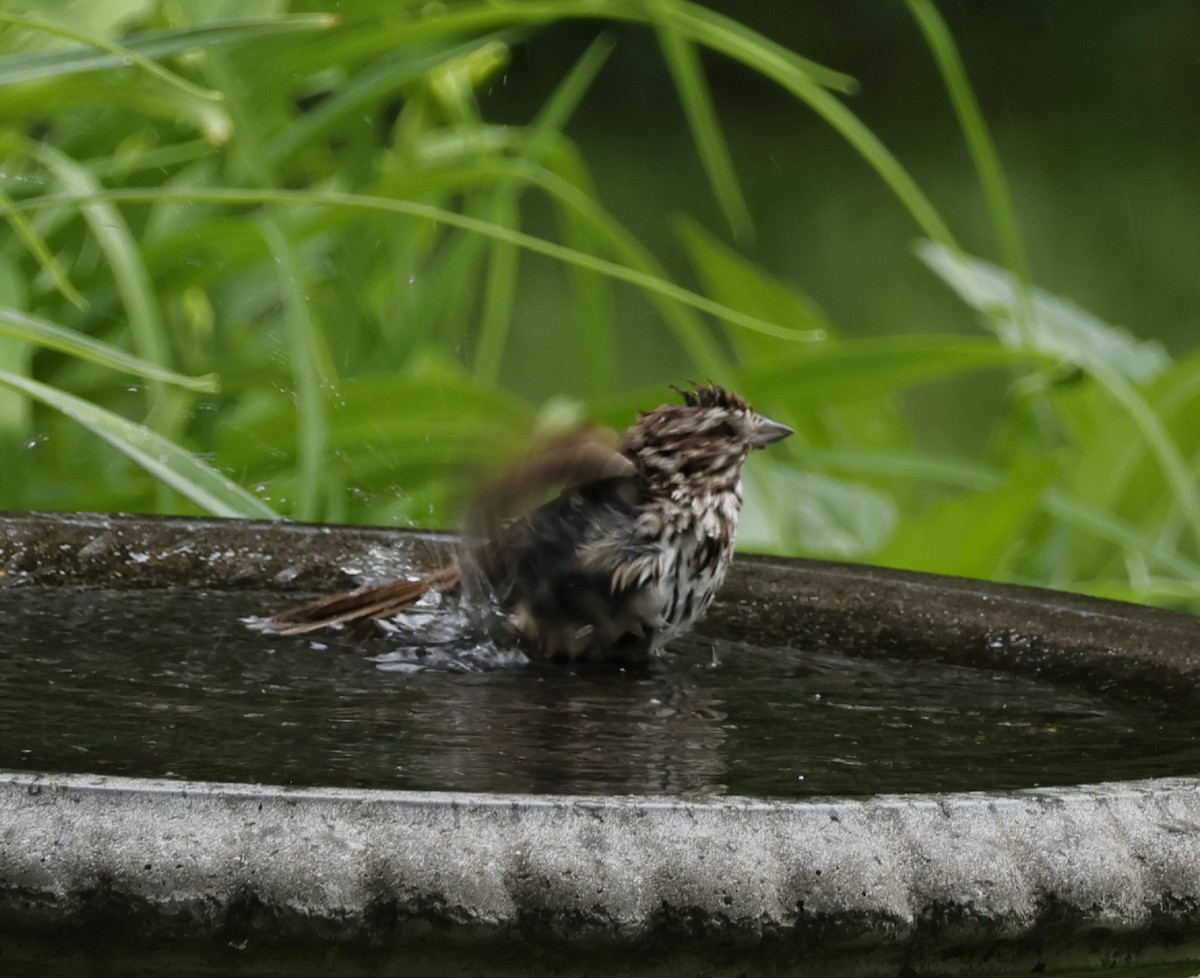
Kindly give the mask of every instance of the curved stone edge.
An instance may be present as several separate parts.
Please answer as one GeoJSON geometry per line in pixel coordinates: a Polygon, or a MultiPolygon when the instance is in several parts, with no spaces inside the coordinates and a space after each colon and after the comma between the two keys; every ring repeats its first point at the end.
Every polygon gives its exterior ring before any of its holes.
{"type": "Polygon", "coordinates": [[[187,586],[231,589],[253,587],[280,591],[331,590],[360,583],[377,583],[414,570],[423,571],[441,564],[451,552],[455,540],[451,535],[428,532],[260,520],[94,513],[0,513],[0,585],[19,586],[24,584],[140,587],[187,586]]]}
{"type": "MultiPolygon", "coordinates": [[[[1156,693],[1200,701],[1200,619],[1190,614],[1050,590],[836,562],[739,556],[702,628],[707,633],[737,640],[776,640],[786,634],[797,649],[829,647],[862,656],[928,657],[973,666],[1042,674],[1091,686],[1135,685],[1156,693]]],[[[66,513],[0,513],[0,588],[32,584],[161,587],[261,588],[276,594],[276,609],[295,602],[298,595],[378,582],[441,565],[452,552],[456,539],[444,534],[402,530],[208,518],[66,513]]]]}
{"type": "Polygon", "coordinates": [[[693,973],[733,974],[755,960],[840,968],[842,974],[881,975],[916,966],[922,974],[958,974],[1015,968],[1111,965],[1123,953],[1139,963],[1197,960],[1200,951],[1200,781],[1178,779],[988,795],[974,793],[786,803],[736,799],[698,801],[357,791],[6,773],[0,775],[0,932],[10,952],[39,935],[68,950],[73,939],[94,940],[98,925],[110,950],[132,940],[144,952],[158,942],[186,941],[216,954],[235,949],[285,954],[313,943],[414,961],[413,954],[478,963],[508,949],[528,969],[530,947],[557,971],[583,950],[617,964],[692,956],[693,973]]]}
{"type": "MultiPolygon", "coordinates": [[[[47,951],[95,956],[144,969],[159,950],[169,966],[181,942],[208,956],[219,974],[245,966],[244,950],[255,950],[254,966],[324,975],[332,949],[374,974],[426,970],[569,973],[592,970],[743,975],[749,960],[803,975],[952,974],[1199,961],[1196,782],[1156,781],[1045,791],[779,804],[730,800],[702,803],[314,791],[12,774],[0,786],[0,963],[27,958],[43,974],[47,951]]],[[[735,638],[792,634],[799,649],[833,643],[854,653],[920,655],[1111,684],[1114,679],[1194,696],[1200,653],[1200,630],[1193,616],[1048,591],[825,562],[739,558],[706,629],[735,638]]],[[[0,587],[88,583],[124,586],[266,587],[281,592],[344,587],[356,570],[375,580],[442,561],[454,542],[438,535],[277,523],[76,514],[0,514],[0,587]]]]}

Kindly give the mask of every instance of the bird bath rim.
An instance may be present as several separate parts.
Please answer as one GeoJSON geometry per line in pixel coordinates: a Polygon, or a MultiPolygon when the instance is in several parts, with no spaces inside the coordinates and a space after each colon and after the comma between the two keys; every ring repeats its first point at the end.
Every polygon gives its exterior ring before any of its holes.
{"type": "MultiPolygon", "coordinates": [[[[47,954],[119,974],[137,962],[167,961],[184,944],[207,966],[250,974],[268,960],[299,974],[324,973],[332,953],[347,972],[392,973],[421,962],[431,969],[564,973],[595,960],[620,971],[672,968],[715,975],[740,973],[752,962],[798,974],[995,974],[1034,968],[1175,965],[1200,961],[1200,778],[1175,778],[1013,791],[791,801],[509,795],[322,789],[1,772],[0,777],[0,960],[45,964],[47,954]]],[[[991,668],[1036,668],[1073,682],[1104,675],[1191,696],[1200,666],[1200,623],[1193,616],[1049,591],[822,562],[739,558],[707,627],[753,636],[789,623],[853,649],[911,652],[991,668]]],[[[454,543],[448,536],[280,523],[77,514],[0,514],[0,588],[86,582],[130,586],[273,586],[306,591],[344,586],[340,569],[353,566],[373,581],[436,564],[454,543]]]]}

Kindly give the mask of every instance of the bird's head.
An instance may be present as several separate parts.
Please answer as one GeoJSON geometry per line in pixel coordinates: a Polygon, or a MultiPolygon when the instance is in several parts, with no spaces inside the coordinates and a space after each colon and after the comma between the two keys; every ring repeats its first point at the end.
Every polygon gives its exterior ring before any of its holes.
{"type": "Polygon", "coordinates": [[[684,399],[683,405],[664,405],[642,414],[626,433],[622,449],[634,462],[653,488],[660,491],[680,489],[722,491],[734,488],[740,480],[741,468],[751,450],[763,448],[792,434],[792,429],[755,412],[741,396],[712,384],[694,385],[688,388],[674,388],[684,399]]]}

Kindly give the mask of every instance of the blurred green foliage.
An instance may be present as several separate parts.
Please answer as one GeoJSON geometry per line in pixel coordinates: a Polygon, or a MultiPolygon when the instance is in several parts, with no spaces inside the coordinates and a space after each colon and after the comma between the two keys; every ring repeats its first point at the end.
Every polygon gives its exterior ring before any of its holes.
{"type": "MultiPolygon", "coordinates": [[[[750,463],[743,547],[1044,584],[1200,609],[1200,353],[1172,355],[1033,285],[1019,210],[953,37],[930,0],[891,5],[921,49],[959,128],[960,183],[974,172],[1000,266],[963,254],[948,220],[893,151],[851,108],[855,81],[714,10],[678,0],[344,0],[340,3],[98,0],[63,11],[46,0],[0,14],[0,508],[195,512],[424,526],[451,526],[477,469],[515,454],[536,431],[591,417],[620,427],[664,398],[666,384],[699,377],[731,385],[800,435],[750,463]],[[852,153],[923,241],[888,258],[911,277],[928,268],[963,305],[937,304],[920,326],[849,332],[802,290],[751,258],[757,225],[778,220],[741,183],[742,127],[725,127],[710,78],[726,64],[814,114],[829,145],[852,153]],[[620,44],[650,46],[661,69],[636,98],[675,106],[675,126],[628,154],[572,134],[620,44]],[[704,214],[670,209],[671,186],[699,176],[708,188],[704,214]],[[970,415],[968,443],[929,436],[931,412],[913,409],[912,391],[936,398],[935,422],[953,428],[970,415]],[[640,169],[645,181],[622,180],[620,214],[596,188],[640,169]],[[684,132],[691,145],[686,173],[666,151],[684,132]],[[548,69],[531,67],[546,37],[556,38],[548,69]]],[[[847,238],[872,236],[872,216],[846,207],[847,238]]],[[[856,288],[872,291],[871,269],[862,268],[856,288]]]]}

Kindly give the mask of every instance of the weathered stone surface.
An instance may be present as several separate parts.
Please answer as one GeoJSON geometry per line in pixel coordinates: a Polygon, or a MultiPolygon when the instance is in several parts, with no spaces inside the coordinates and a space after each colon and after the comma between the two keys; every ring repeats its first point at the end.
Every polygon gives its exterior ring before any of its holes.
{"type": "Polygon", "coordinates": [[[424,794],[9,774],[0,779],[0,922],[7,958],[47,943],[121,962],[128,952],[183,945],[204,956],[265,951],[303,965],[318,948],[346,957],[411,953],[468,967],[532,946],[556,971],[593,947],[619,971],[685,954],[697,973],[721,974],[786,962],[815,974],[836,962],[840,974],[991,972],[999,967],[1112,963],[1135,949],[1137,961],[1176,960],[1200,931],[1200,783],[1176,780],[989,795],[885,796],[859,801],[766,803],[745,799],[685,802],[638,799],[424,794]]]}
{"type": "MultiPolygon", "coordinates": [[[[732,798],[702,802],[655,799],[430,794],[192,783],[7,772],[0,776],[0,973],[122,973],[390,974],[411,973],[802,975],[994,974],[1129,964],[1190,975],[1200,957],[1200,780],[1175,779],[1032,791],[776,803],[732,798]]],[[[1200,657],[1200,627],[1192,617],[1048,592],[817,562],[739,561],[711,627],[753,637],[800,635],[871,653],[874,648],[1015,669],[1035,668],[1086,681],[1121,679],[1191,694],[1200,657]]],[[[18,516],[0,519],[0,588],[39,583],[224,584],[274,580],[282,588],[334,587],[347,567],[379,575],[440,560],[450,542],[434,536],[215,521],[18,516]]]]}

